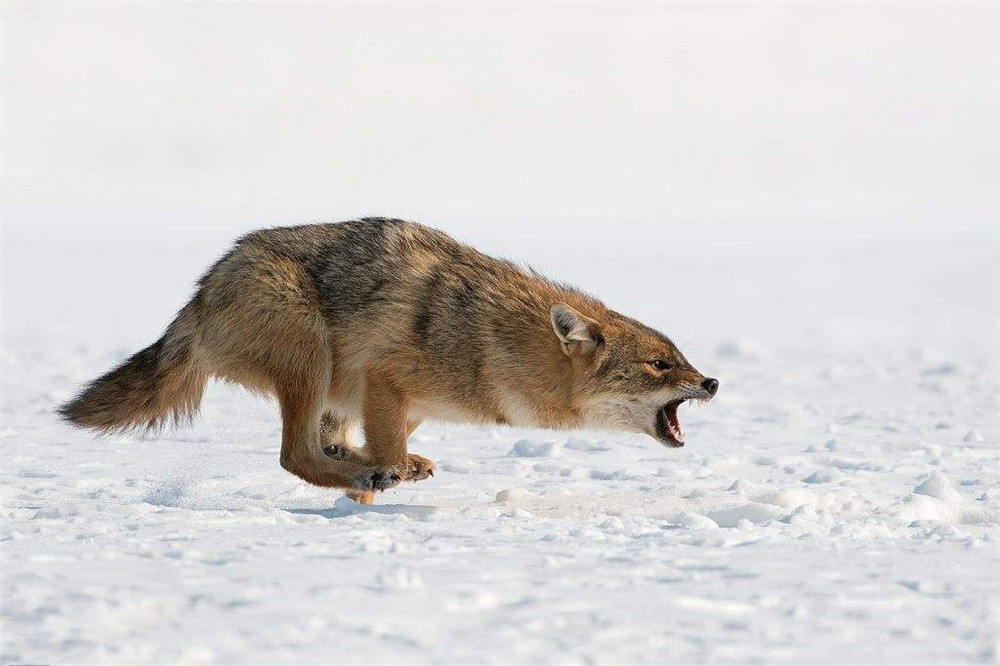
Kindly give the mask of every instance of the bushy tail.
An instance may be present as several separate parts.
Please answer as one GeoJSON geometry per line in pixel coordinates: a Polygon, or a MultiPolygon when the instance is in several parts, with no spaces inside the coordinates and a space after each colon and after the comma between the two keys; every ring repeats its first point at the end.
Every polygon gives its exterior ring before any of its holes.
{"type": "Polygon", "coordinates": [[[58,409],[59,414],[72,424],[106,433],[156,429],[170,421],[179,422],[190,418],[197,411],[208,376],[197,362],[194,348],[197,322],[197,298],[183,308],[161,339],[135,354],[118,367],[93,381],[75,398],[58,409]]]}

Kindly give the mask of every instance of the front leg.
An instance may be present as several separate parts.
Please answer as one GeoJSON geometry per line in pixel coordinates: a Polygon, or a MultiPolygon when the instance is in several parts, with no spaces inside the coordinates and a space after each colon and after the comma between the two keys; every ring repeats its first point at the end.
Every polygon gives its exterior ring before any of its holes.
{"type": "MultiPolygon", "coordinates": [[[[365,445],[360,451],[345,441],[339,443],[329,442],[323,450],[327,456],[340,460],[356,460],[365,464],[376,464],[388,466],[405,478],[409,469],[406,440],[410,430],[407,426],[406,417],[407,406],[402,395],[390,382],[370,370],[367,374],[363,404],[363,425],[365,445]]],[[[348,490],[346,495],[357,503],[369,505],[374,503],[374,490],[348,490]]]]}
{"type": "Polygon", "coordinates": [[[365,443],[362,455],[373,465],[399,468],[401,476],[405,474],[408,468],[407,439],[410,428],[407,420],[408,404],[406,398],[393,384],[390,379],[374,371],[368,371],[366,375],[365,391],[363,401],[363,427],[365,443]]]}
{"type": "MultiPolygon", "coordinates": [[[[435,464],[429,459],[419,455],[410,453],[408,456],[408,462],[407,473],[404,479],[410,481],[417,481],[425,479],[430,476],[434,476],[435,464]]],[[[407,438],[411,435],[421,423],[421,420],[412,420],[407,422],[407,438]]]]}
{"type": "MultiPolygon", "coordinates": [[[[354,448],[348,437],[333,437],[325,443],[324,452],[329,458],[366,465],[385,466],[400,470],[402,479],[409,481],[422,480],[434,475],[434,463],[427,458],[407,452],[407,438],[419,425],[421,421],[407,420],[408,404],[405,397],[390,381],[373,372],[366,374],[366,382],[363,406],[363,425],[365,444],[363,449],[354,448]]],[[[373,504],[374,492],[361,490],[347,491],[348,497],[361,504],[373,504]]]]}
{"type": "MultiPolygon", "coordinates": [[[[359,448],[348,438],[340,437],[332,437],[324,440],[324,452],[328,457],[338,460],[364,465],[372,464],[364,454],[364,450],[359,448]]],[[[427,458],[413,453],[408,453],[406,473],[402,476],[404,481],[419,481],[434,475],[435,467],[434,463],[427,458]]],[[[359,493],[347,494],[360,503],[371,504],[373,496],[369,497],[370,493],[359,493]]],[[[407,433],[408,437],[419,426],[420,421],[407,421],[407,433]]]]}

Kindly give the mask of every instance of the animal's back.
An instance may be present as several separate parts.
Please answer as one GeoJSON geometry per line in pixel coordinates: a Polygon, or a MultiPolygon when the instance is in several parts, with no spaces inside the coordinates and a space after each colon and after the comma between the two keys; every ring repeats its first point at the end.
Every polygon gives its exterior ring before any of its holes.
{"type": "Polygon", "coordinates": [[[417,402],[435,403],[459,419],[507,421],[504,395],[529,381],[538,359],[547,357],[538,346],[552,347],[560,358],[547,315],[556,301],[569,301],[586,310],[600,305],[574,290],[555,285],[507,261],[488,256],[439,231],[414,223],[378,218],[323,225],[315,225],[259,231],[241,240],[239,245],[293,258],[303,269],[315,291],[316,304],[326,326],[333,373],[332,399],[356,408],[356,395],[343,390],[361,383],[366,366],[396,367],[398,379],[417,402]]]}
{"type": "MultiPolygon", "coordinates": [[[[254,390],[277,395],[309,376],[334,405],[357,413],[366,369],[391,367],[414,401],[444,405],[442,409],[460,419],[506,421],[503,396],[527,381],[548,347],[559,349],[551,334],[547,313],[553,302],[566,301],[585,311],[604,307],[579,293],[553,284],[509,262],[486,255],[437,230],[397,219],[369,218],[353,221],[258,230],[243,237],[199,281],[199,290],[161,340],[123,366],[131,369],[146,368],[191,380],[188,385],[199,388],[209,375],[236,382],[254,390]],[[170,363],[157,350],[171,351],[170,363]]],[[[103,395],[105,417],[97,424],[83,416],[69,418],[106,431],[160,423],[171,415],[193,413],[200,398],[200,388],[186,389],[183,401],[165,380],[156,379],[156,403],[145,401],[141,410],[130,403],[123,382],[110,376],[99,380],[75,402],[74,414],[86,414],[93,404],[85,395],[103,395]]]]}
{"type": "Polygon", "coordinates": [[[268,229],[251,233],[237,242],[237,253],[286,257],[298,264],[314,290],[321,314],[332,327],[350,326],[363,329],[377,318],[394,317],[396,326],[405,318],[411,327],[405,332],[393,326],[383,332],[400,334],[400,340],[419,344],[451,323],[466,331],[482,319],[508,315],[512,304],[527,300],[532,308],[544,304],[541,320],[545,324],[548,304],[544,299],[558,293],[576,300],[584,297],[578,292],[554,285],[510,262],[488,256],[436,229],[396,219],[368,218],[354,221],[268,229]],[[443,321],[457,317],[460,321],[443,321]]]}
{"type": "Polygon", "coordinates": [[[315,288],[323,314],[335,325],[374,306],[383,305],[394,297],[400,297],[399,288],[413,287],[413,281],[427,277],[432,268],[436,271],[448,270],[458,264],[476,260],[478,264],[504,263],[486,256],[439,231],[416,223],[386,218],[366,218],[352,221],[284,227],[255,231],[238,240],[232,254],[266,254],[286,257],[300,264],[315,288]]]}

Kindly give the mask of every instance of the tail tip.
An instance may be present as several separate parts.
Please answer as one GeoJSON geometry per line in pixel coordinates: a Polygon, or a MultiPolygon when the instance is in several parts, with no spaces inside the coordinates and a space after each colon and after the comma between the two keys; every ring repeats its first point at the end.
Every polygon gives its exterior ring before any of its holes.
{"type": "Polygon", "coordinates": [[[79,419],[78,406],[78,400],[74,399],[60,405],[55,409],[55,413],[59,420],[76,427],[82,427],[83,425],[79,419]]]}

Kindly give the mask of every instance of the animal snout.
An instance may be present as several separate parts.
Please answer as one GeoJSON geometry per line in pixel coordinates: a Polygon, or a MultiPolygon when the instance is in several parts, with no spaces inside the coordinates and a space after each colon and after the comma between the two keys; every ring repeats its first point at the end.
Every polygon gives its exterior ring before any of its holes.
{"type": "Polygon", "coordinates": [[[711,395],[714,396],[718,390],[719,386],[719,381],[714,378],[707,378],[702,382],[701,387],[711,395]]]}

